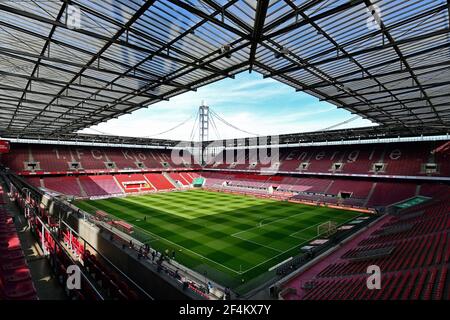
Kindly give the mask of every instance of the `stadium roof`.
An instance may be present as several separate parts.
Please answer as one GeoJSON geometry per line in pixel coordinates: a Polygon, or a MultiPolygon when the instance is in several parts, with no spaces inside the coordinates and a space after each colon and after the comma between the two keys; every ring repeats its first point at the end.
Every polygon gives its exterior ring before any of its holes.
{"type": "Polygon", "coordinates": [[[0,1],[0,136],[34,136],[58,138],[149,105],[246,70],[254,70],[378,123],[380,127],[408,135],[431,131],[445,133],[450,129],[450,0],[379,1],[371,0],[333,1],[327,0],[234,0],[230,1],[208,0],[168,0],[146,1],[139,0],[95,1],[78,0],[74,1],[0,1]]]}

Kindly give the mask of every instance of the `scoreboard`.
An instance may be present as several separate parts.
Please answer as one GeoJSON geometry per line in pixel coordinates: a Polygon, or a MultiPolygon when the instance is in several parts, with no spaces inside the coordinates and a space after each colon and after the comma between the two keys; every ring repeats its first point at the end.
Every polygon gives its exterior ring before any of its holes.
{"type": "Polygon", "coordinates": [[[4,153],[8,153],[10,150],[10,146],[9,141],[4,140],[0,140],[0,154],[4,153]]]}

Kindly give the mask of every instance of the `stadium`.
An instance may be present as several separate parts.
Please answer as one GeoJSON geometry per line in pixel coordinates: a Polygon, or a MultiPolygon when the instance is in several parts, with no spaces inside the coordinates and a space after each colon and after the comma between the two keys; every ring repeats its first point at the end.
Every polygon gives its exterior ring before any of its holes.
{"type": "Polygon", "coordinates": [[[1,1],[0,12],[0,300],[320,300],[450,300],[450,0],[403,1],[391,0],[166,0],[56,1],[1,1]],[[314,115],[326,125],[310,130],[290,129],[289,120],[325,105],[332,107],[314,115]],[[270,85],[290,89],[289,98],[306,97],[315,103],[286,111],[281,95],[269,101],[270,85]],[[227,110],[202,101],[205,88],[229,81],[212,96],[232,98],[227,110]],[[252,83],[241,81],[255,75],[270,84],[265,90],[255,91],[252,83]],[[183,111],[176,100],[194,110],[191,122],[174,120],[183,111]],[[97,128],[128,118],[125,131],[97,128]],[[247,124],[232,116],[243,110],[251,115],[247,124]],[[262,121],[268,128],[264,135],[251,132],[262,121]],[[337,111],[351,118],[327,121],[337,111]],[[232,96],[239,81],[247,93],[232,96]],[[185,97],[195,95],[195,106],[185,97]],[[240,99],[247,96],[248,110],[240,99]],[[177,130],[179,139],[168,136],[177,130]],[[265,105],[249,106],[259,100],[265,105]],[[168,119],[159,116],[166,111],[168,119]]]}

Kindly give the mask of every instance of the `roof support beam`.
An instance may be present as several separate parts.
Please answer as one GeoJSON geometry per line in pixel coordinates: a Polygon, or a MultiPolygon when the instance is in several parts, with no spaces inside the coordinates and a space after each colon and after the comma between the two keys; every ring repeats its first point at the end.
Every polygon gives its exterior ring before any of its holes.
{"type": "MultiPolygon", "coordinates": [[[[55,70],[55,72],[62,72],[61,76],[78,74],[77,72],[59,67],[52,64],[48,64],[41,61],[45,59],[41,59],[40,66],[55,70]]],[[[17,59],[31,63],[35,63],[35,60],[25,58],[20,56],[11,55],[7,53],[2,52],[2,50],[0,47],[0,55],[8,56],[14,59],[17,59]]],[[[106,80],[89,75],[83,75],[83,79],[88,79],[93,80],[96,82],[105,83],[105,87],[110,86],[110,82],[106,80]]],[[[132,92],[126,90],[130,90],[130,87],[124,85],[118,84],[114,84],[114,86],[125,90],[125,92],[132,92]]],[[[143,81],[147,81],[157,83],[159,82],[156,80],[144,80],[140,79],[143,81]]],[[[83,65],[78,64],[79,67],[83,67],[83,65]]],[[[105,73],[109,73],[109,71],[105,71],[105,73]]],[[[38,78],[37,73],[35,78],[38,78]]],[[[153,96],[150,93],[149,96],[153,96]]],[[[179,86],[174,85],[177,87],[179,86]]],[[[26,92],[26,90],[23,91],[26,92]]],[[[15,75],[10,75],[13,76],[15,75]]]]}
{"type": "MultiPolygon", "coordinates": [[[[134,71],[154,77],[159,80],[161,80],[161,77],[157,77],[155,74],[148,71],[144,69],[135,67],[131,69],[128,63],[127,65],[123,62],[111,59],[105,56],[102,56],[102,60],[122,68],[124,67],[128,69],[129,68],[134,71]]],[[[67,48],[76,52],[79,52],[90,56],[95,55],[95,52],[90,51],[83,48],[79,47],[66,43],[60,41],[55,39],[50,39],[51,43],[55,44],[64,48],[67,48]]],[[[38,33],[22,28],[0,21],[0,25],[4,26],[8,28],[27,34],[40,39],[46,40],[46,37],[41,35],[38,33]]],[[[181,87],[182,85],[175,82],[169,83],[166,85],[181,87]]],[[[91,69],[95,67],[92,66],[86,66],[87,69],[91,69]]],[[[29,52],[28,55],[33,56],[29,52]]],[[[186,65],[185,61],[182,65],[186,65]]],[[[10,48],[6,50],[11,50],[10,48]]]]}
{"type": "Polygon", "coordinates": [[[447,8],[448,12],[449,24],[449,29],[450,27],[450,0],[447,0],[447,8]]]}
{"type": "MultiPolygon", "coordinates": [[[[111,45],[115,43],[128,28],[130,26],[153,4],[155,0],[147,0],[134,14],[127,22],[122,29],[116,32],[116,34],[110,38],[108,42],[88,61],[84,67],[80,69],[78,73],[58,92],[57,96],[53,98],[43,110],[44,111],[55,101],[57,97],[61,96],[68,87],[72,83],[82,75],[85,70],[87,70],[87,67],[94,63],[111,45]]],[[[29,122],[29,126],[32,124],[33,120],[29,122]]]]}
{"type": "MultiPolygon", "coordinates": [[[[377,73],[361,77],[357,77],[350,79],[340,79],[342,78],[347,78],[343,76],[339,76],[334,79],[338,80],[342,84],[346,84],[356,82],[368,80],[372,80],[376,77],[377,78],[388,77],[394,75],[401,75],[408,72],[408,70],[403,69],[401,70],[395,70],[387,72],[381,73],[377,73]]],[[[445,61],[432,64],[419,66],[415,67],[415,70],[418,71],[424,70],[425,71],[419,74],[423,75],[436,72],[440,72],[446,70],[450,68],[450,61],[445,61]]],[[[308,86],[311,88],[316,88],[316,89],[330,86],[329,82],[325,81],[308,86]]],[[[386,84],[391,83],[409,78],[410,77],[403,77],[382,83],[386,84]]],[[[366,88],[377,87],[378,85],[364,87],[366,88]]],[[[355,74],[361,74],[361,71],[356,71],[355,74]]]]}
{"type": "MultiPolygon", "coordinates": [[[[340,51],[344,55],[349,55],[346,49],[340,47],[338,43],[324,30],[318,24],[313,21],[309,22],[313,28],[322,35],[335,47],[338,52],[340,51]]],[[[338,90],[349,91],[342,83],[336,81],[335,79],[331,79],[331,84],[337,88],[338,90]]],[[[363,65],[353,58],[351,61],[356,65],[357,65],[360,70],[366,74],[372,76],[370,72],[363,65]]],[[[376,81],[379,86],[388,91],[389,89],[375,77],[374,81],[376,81]]],[[[304,12],[300,12],[301,17],[306,20],[309,18],[304,12]]],[[[393,94],[392,95],[401,106],[402,104],[401,100],[393,94]]],[[[295,8],[295,5],[289,0],[285,0],[291,7],[295,8]]],[[[352,95],[355,95],[355,90],[351,90],[352,95]]],[[[309,86],[309,90],[311,90],[311,86],[309,86]]],[[[404,109],[407,107],[403,105],[404,109]]]]}
{"type": "MultiPolygon", "coordinates": [[[[400,27],[406,24],[409,24],[421,19],[425,18],[429,16],[432,16],[442,11],[447,9],[447,5],[442,5],[437,7],[436,7],[417,15],[415,15],[406,19],[390,25],[385,27],[387,31],[395,29],[400,27]]],[[[346,48],[350,46],[355,45],[363,41],[371,39],[383,33],[381,30],[375,30],[375,31],[368,33],[356,38],[352,39],[347,42],[339,45],[342,48],[346,48]]],[[[321,51],[314,55],[308,57],[308,60],[315,60],[323,56],[327,56],[331,53],[335,52],[335,48],[325,50],[321,51]]],[[[286,69],[297,66],[293,63],[291,66],[287,66],[286,69]]]]}
{"type": "MultiPolygon", "coordinates": [[[[384,108],[394,107],[398,107],[399,105],[398,103],[391,101],[376,101],[378,100],[382,100],[391,97],[387,95],[373,100],[376,104],[381,106],[384,108]]],[[[409,103],[422,102],[424,98],[409,98],[401,100],[405,103],[409,103]]],[[[450,93],[441,93],[443,94],[434,95],[432,98],[434,99],[439,98],[450,97],[450,93]]],[[[367,106],[366,104],[362,103],[356,103],[352,104],[347,104],[347,106],[352,107],[362,107],[367,106]]],[[[416,107],[407,107],[413,109],[416,107]]],[[[419,107],[417,108],[422,108],[426,106],[421,106],[423,107],[419,107]]]]}
{"type": "MultiPolygon", "coordinates": [[[[353,109],[346,105],[336,97],[330,96],[322,92],[311,89],[310,91],[319,96],[325,101],[329,101],[337,105],[342,108],[353,109]]],[[[283,78],[292,83],[294,83],[301,87],[308,87],[296,79],[294,79],[285,74],[276,76],[283,78]]],[[[388,115],[388,114],[377,106],[370,103],[370,101],[362,100],[364,102],[368,105],[372,107],[382,113],[388,115]]],[[[258,67],[266,71],[271,72],[273,71],[268,66],[255,62],[258,67]]],[[[352,113],[365,115],[365,112],[361,112],[354,109],[349,111],[353,112],[352,113]]],[[[398,124],[406,128],[407,128],[401,120],[397,120],[398,124]]],[[[370,119],[375,120],[376,119],[370,119]]]]}
{"type": "MultiPolygon", "coordinates": [[[[379,21],[380,27],[384,35],[392,46],[396,53],[399,57],[401,61],[409,72],[412,78],[417,85],[421,93],[429,104],[429,105],[434,111],[436,116],[439,121],[443,123],[442,119],[440,119],[440,115],[436,110],[426,91],[425,90],[414,71],[409,64],[399,47],[398,41],[395,40],[390,33],[390,32],[385,30],[384,22],[383,22],[381,17],[379,17],[379,21]]],[[[365,5],[369,8],[373,5],[371,0],[365,0],[365,5]]],[[[447,29],[447,35],[450,30],[448,27],[447,29]]]]}
{"type": "Polygon", "coordinates": [[[185,2],[183,2],[179,0],[166,0],[169,1],[175,5],[203,19],[207,20],[213,24],[214,24],[226,30],[231,32],[236,35],[240,36],[240,37],[245,39],[250,40],[248,35],[240,30],[233,27],[215,18],[210,16],[206,13],[205,12],[194,7],[185,2]]]}
{"type": "MultiPolygon", "coordinates": [[[[30,78],[27,82],[21,96],[20,100],[19,100],[17,105],[16,110],[13,114],[7,127],[6,126],[6,130],[10,129],[11,126],[21,105],[23,99],[24,99],[26,92],[30,86],[31,84],[31,78],[34,77],[34,76],[38,69],[41,62],[42,61],[39,57],[35,64],[31,73],[30,78]]],[[[54,24],[48,35],[44,45],[42,48],[41,53],[40,55],[43,56],[48,49],[52,37],[56,29],[57,28],[54,24]]],[[[55,19],[55,22],[58,22],[61,18],[66,9],[67,5],[67,3],[63,2],[58,13],[58,14],[55,19]]]]}
{"type": "Polygon", "coordinates": [[[256,55],[257,46],[261,40],[265,19],[267,14],[267,10],[269,5],[269,0],[257,0],[257,5],[256,10],[253,30],[252,35],[251,45],[249,57],[249,66],[250,70],[252,70],[256,55]]]}
{"type": "MultiPolygon", "coordinates": [[[[101,13],[93,9],[78,1],[71,0],[71,4],[75,4],[84,12],[86,12],[93,16],[97,17],[102,20],[121,28],[125,25],[111,17],[101,13]]],[[[137,36],[143,40],[156,45],[162,47],[166,48],[168,44],[156,37],[154,37],[148,33],[142,31],[132,26],[128,27],[128,33],[137,36]]],[[[196,61],[196,57],[188,52],[180,49],[174,46],[170,46],[171,51],[187,58],[182,60],[196,61]]],[[[225,7],[230,5],[239,0],[231,0],[225,7]]],[[[158,53],[163,53],[164,50],[157,50],[158,53]]]]}
{"type": "MultiPolygon", "coordinates": [[[[203,62],[200,64],[209,64],[219,60],[223,58],[227,53],[222,53],[214,51],[201,58],[203,62]]],[[[165,76],[166,80],[162,81],[161,84],[165,84],[165,81],[169,81],[173,78],[181,77],[188,74],[194,70],[185,67],[165,76]]],[[[191,82],[188,86],[192,88],[195,88],[201,84],[206,82],[210,79],[212,79],[220,77],[224,78],[225,76],[214,74],[197,81],[191,82]]],[[[234,42],[232,48],[228,53],[231,54],[249,46],[251,42],[245,42],[239,45],[238,44],[243,41],[240,39],[234,42]]],[[[249,63],[246,61],[226,69],[224,72],[232,71],[246,66],[249,63]]],[[[180,89],[174,89],[164,94],[161,98],[169,97],[176,94],[180,89]]],[[[137,94],[141,94],[146,92],[156,87],[151,85],[149,86],[138,90],[137,94]]],[[[150,99],[140,104],[145,105],[157,102],[157,101],[150,99]]],[[[234,74],[229,74],[228,77],[234,78],[234,74]]]]}
{"type": "MultiPolygon", "coordinates": [[[[0,47],[0,55],[6,56],[11,58],[18,59],[29,62],[36,62],[32,59],[28,59],[31,58],[40,59],[41,61],[40,65],[64,71],[67,70],[62,68],[57,67],[53,64],[46,64],[42,61],[54,62],[63,65],[71,66],[81,68],[85,65],[72,61],[61,59],[46,55],[34,54],[33,53],[19,50],[2,47],[0,47]]],[[[114,70],[91,65],[86,69],[98,72],[114,76],[119,76],[127,78],[150,82],[158,82],[159,78],[153,75],[153,76],[146,77],[130,74],[125,75],[122,73],[114,70]]],[[[173,86],[182,86],[179,84],[173,83],[173,86]]],[[[100,81],[104,81],[106,80],[98,79],[100,81]]]]}
{"type": "MultiPolygon", "coordinates": [[[[383,128],[403,134],[414,134],[431,125],[441,128],[449,127],[450,113],[447,77],[450,73],[447,51],[450,25],[446,23],[450,0],[425,5],[389,0],[389,6],[401,13],[379,30],[352,33],[349,16],[359,25],[364,24],[367,6],[375,1],[355,0],[336,3],[323,0],[304,1],[299,6],[292,0],[270,2],[266,0],[240,1],[201,0],[198,5],[191,1],[179,0],[158,1],[153,8],[148,7],[134,23],[128,23],[142,7],[150,3],[143,0],[137,7],[125,2],[119,5],[114,2],[101,7],[79,0],[60,0],[63,5],[76,4],[91,21],[79,29],[69,29],[61,17],[56,20],[61,4],[48,9],[44,4],[32,2],[26,9],[0,2],[0,26],[5,32],[6,45],[0,48],[0,57],[4,66],[0,72],[0,131],[9,127],[8,131],[33,132],[52,137],[70,136],[61,134],[97,124],[160,101],[249,69],[253,69],[293,87],[368,119],[390,125],[383,128]],[[230,45],[231,50],[224,54],[221,45],[230,45]],[[296,34],[305,30],[313,31],[304,36],[296,34]],[[402,34],[398,41],[387,37],[402,34]],[[286,73],[288,69],[296,67],[298,72],[286,73]],[[42,48],[51,46],[51,55],[42,48]],[[39,7],[48,15],[33,9],[39,7]],[[283,14],[274,12],[281,7],[283,14]],[[110,9],[118,14],[108,14],[110,9]],[[303,41],[311,44],[309,49],[303,41]]],[[[360,131],[349,131],[342,136],[351,137],[360,131]]]]}
{"type": "MultiPolygon", "coordinates": [[[[391,97],[392,92],[396,92],[399,91],[399,94],[412,93],[417,92],[417,89],[422,90],[436,88],[450,85],[450,81],[444,81],[440,82],[428,83],[424,85],[419,84],[407,86],[402,87],[392,88],[388,90],[364,91],[366,88],[361,89],[355,92],[359,95],[378,95],[382,93],[389,93],[389,95],[384,97],[391,97]]],[[[337,94],[339,95],[332,96],[338,99],[343,98],[351,97],[350,95],[344,94],[337,94]]],[[[423,100],[427,101],[428,99],[424,97],[423,100]]]]}
{"type": "MultiPolygon", "coordinates": [[[[96,90],[112,92],[113,93],[119,93],[129,95],[133,93],[132,91],[124,91],[116,89],[113,90],[109,88],[105,87],[98,87],[77,83],[68,83],[62,80],[57,80],[50,78],[37,77],[35,76],[33,77],[16,73],[3,71],[0,70],[0,75],[22,79],[31,80],[35,82],[40,82],[60,87],[62,90],[63,88],[65,93],[68,89],[72,90],[72,86],[77,87],[96,90]]],[[[159,98],[159,96],[147,93],[141,93],[140,96],[151,98],[159,98]]],[[[65,97],[65,94],[57,92],[58,93],[50,93],[48,94],[57,97],[65,97]]]]}
{"type": "MultiPolygon", "coordinates": [[[[346,92],[349,96],[361,101],[367,105],[384,114],[388,114],[386,112],[376,105],[364,97],[359,96],[349,89],[344,87],[331,78],[328,80],[329,77],[322,72],[318,68],[313,67],[306,70],[308,72],[317,77],[321,79],[327,79],[327,81],[333,81],[333,85],[337,87],[341,91],[346,92]]],[[[316,90],[285,74],[281,74],[276,76],[286,79],[292,83],[296,83],[302,89],[297,89],[297,91],[303,91],[308,90],[312,92],[320,97],[323,97],[322,101],[330,101],[337,105],[339,108],[343,107],[350,110],[353,113],[360,113],[365,114],[358,110],[349,108],[339,99],[334,96],[331,96],[320,91],[316,90]]],[[[301,58],[290,53],[297,61],[296,61],[288,56],[285,56],[286,59],[293,63],[299,63],[298,61],[302,62],[301,58]]],[[[270,70],[269,76],[273,71],[273,70],[260,64],[257,64],[264,70],[270,70]]],[[[262,43],[268,49],[272,50],[274,49],[262,43]]],[[[399,124],[404,126],[401,120],[397,120],[399,124]]],[[[269,42],[273,42],[273,40],[269,40],[269,42]]],[[[371,120],[376,121],[372,118],[371,120]]]]}
{"type": "MultiPolygon", "coordinates": [[[[79,107],[80,110],[86,110],[86,104],[100,107],[107,103],[113,103],[115,99],[105,100],[100,99],[90,100],[86,101],[86,98],[77,96],[65,95],[62,99],[65,101],[69,100],[77,102],[82,101],[86,103],[82,106],[84,107],[79,107]]],[[[24,88],[11,87],[7,87],[0,84],[0,91],[3,91],[0,96],[0,100],[3,97],[7,97],[9,96],[3,92],[22,92],[24,88]]],[[[53,96],[46,92],[31,90],[29,90],[26,92],[33,95],[37,95],[45,97],[53,96]]],[[[62,108],[67,108],[67,105],[61,104],[53,104],[53,106],[58,106],[62,108]]],[[[134,106],[134,104],[129,102],[122,102],[121,104],[125,105],[134,106]]],[[[35,102],[41,104],[47,104],[40,100],[35,102]]],[[[18,101],[21,99],[15,95],[16,100],[18,101]]],[[[22,98],[24,102],[31,100],[29,99],[24,99],[22,98]]],[[[117,109],[114,111],[122,111],[117,109]]],[[[72,107],[70,108],[76,108],[76,106],[72,107]]],[[[14,97],[13,95],[9,97],[14,97]]]]}
{"type": "Polygon", "coordinates": [[[292,24],[286,27],[281,28],[278,30],[264,36],[262,40],[266,40],[286,33],[294,30],[300,27],[308,24],[312,21],[320,20],[338,13],[359,5],[364,2],[361,0],[352,0],[354,1],[349,1],[341,5],[335,7],[327,11],[322,12],[306,20],[303,20],[292,24]]]}
{"type": "MultiPolygon", "coordinates": [[[[400,82],[406,82],[406,80],[411,80],[411,76],[402,76],[404,77],[396,78],[395,79],[388,81],[382,83],[386,86],[389,85],[396,85],[400,82]]],[[[446,67],[437,69],[421,73],[420,72],[420,76],[423,76],[437,73],[437,74],[449,71],[450,67],[446,67]]],[[[368,86],[367,86],[361,89],[355,90],[357,92],[370,89],[377,89],[376,93],[383,92],[383,90],[380,90],[380,85],[376,84],[368,86]]],[[[433,86],[429,87],[433,89],[433,86]]]]}
{"type": "MultiPolygon", "coordinates": [[[[189,29],[185,31],[163,46],[155,52],[158,53],[170,48],[178,41],[182,39],[209,20],[205,18],[189,29]]],[[[208,56],[216,53],[215,51],[207,56],[200,59],[194,64],[189,64],[172,73],[180,77],[188,73],[181,70],[194,70],[198,68],[203,70],[210,63],[214,61],[205,62],[205,60],[208,56]]],[[[153,84],[150,83],[143,87],[135,91],[135,93],[140,95],[144,94],[153,88],[163,85],[177,82],[171,79],[171,74],[167,74],[163,79],[153,84]]],[[[127,69],[124,73],[125,75],[137,68],[154,57],[155,55],[151,54],[146,57],[135,65],[127,69]]],[[[238,0],[232,0],[209,16],[212,17],[232,5],[238,0]]],[[[222,70],[212,69],[212,73],[228,77],[231,77],[222,70]]],[[[178,90],[197,90],[194,88],[184,85],[182,86],[173,86],[178,90]]],[[[150,101],[155,102],[168,99],[163,97],[159,97],[155,99],[150,99],[150,101]]],[[[121,77],[117,77],[109,83],[112,84],[121,77]]],[[[237,51],[240,48],[234,48],[233,50],[237,51]]],[[[147,104],[147,102],[141,104],[143,105],[147,104]]],[[[128,100],[125,95],[124,99],[128,100]]]]}
{"type": "Polygon", "coordinates": [[[272,29],[277,27],[283,24],[291,19],[296,18],[298,12],[304,12],[309,9],[325,1],[326,0],[312,0],[314,1],[309,1],[303,4],[296,10],[285,14],[276,20],[269,23],[263,28],[263,33],[265,34],[272,29]]]}
{"type": "MultiPolygon", "coordinates": [[[[244,30],[245,30],[249,33],[253,32],[252,31],[252,28],[245,23],[227,10],[228,4],[222,7],[219,5],[213,0],[202,0],[206,3],[213,8],[219,13],[219,12],[244,30]]],[[[230,1],[233,2],[235,1],[230,1]]]]}
{"type": "MultiPolygon", "coordinates": [[[[416,51],[413,53],[403,56],[407,59],[433,53],[440,50],[445,49],[450,47],[450,43],[445,43],[439,45],[422,50],[416,51]]],[[[366,70],[376,70],[392,64],[400,62],[400,58],[398,57],[376,64],[366,67],[366,70]]],[[[346,73],[342,74],[334,79],[338,80],[354,75],[360,75],[362,70],[357,70],[346,73]]],[[[263,77],[269,77],[274,76],[271,74],[268,74],[263,77]]],[[[276,76],[276,72],[272,73],[276,76]]]]}
{"type": "MultiPolygon", "coordinates": [[[[119,38],[114,39],[111,43],[118,45],[128,48],[131,50],[144,53],[150,55],[157,56],[164,59],[182,64],[195,65],[195,61],[188,61],[188,59],[181,59],[170,55],[163,52],[158,52],[151,50],[146,47],[140,46],[119,38]]],[[[60,27],[65,29],[69,29],[65,24],[58,22],[52,20],[29,12],[10,7],[0,4],[0,10],[2,10],[16,14],[25,16],[29,18],[40,22],[49,24],[53,26],[60,27]]],[[[72,32],[81,34],[101,41],[110,42],[111,38],[107,36],[83,29],[73,29],[72,32]]],[[[202,68],[208,71],[213,72],[220,72],[220,70],[208,67],[209,66],[203,66],[202,68]]],[[[28,34],[34,34],[30,30],[22,29],[22,31],[28,34]]],[[[119,31],[125,29],[129,31],[129,27],[122,25],[119,31]]],[[[5,25],[9,25],[1,20],[0,24],[5,25]]],[[[14,26],[15,29],[21,29],[16,26],[14,26]]]]}
{"type": "MultiPolygon", "coordinates": [[[[313,66],[317,66],[329,63],[347,59],[353,59],[357,56],[373,52],[377,52],[391,48],[394,48],[398,46],[423,40],[440,35],[448,34],[450,30],[448,27],[444,29],[436,30],[429,33],[405,39],[400,40],[396,42],[390,42],[383,45],[367,48],[357,51],[317,61],[305,64],[301,66],[297,66],[291,65],[280,69],[276,71],[273,75],[284,73],[289,73],[305,69],[313,66]]],[[[340,46],[341,49],[345,46],[340,46]]],[[[309,60],[313,60],[310,57],[309,60]]],[[[335,51],[336,49],[332,50],[335,51]]]]}
{"type": "MultiPolygon", "coordinates": [[[[225,71],[228,73],[231,73],[244,67],[249,63],[246,61],[239,64],[226,69],[225,71]]],[[[198,85],[200,82],[204,82],[210,80],[211,80],[217,77],[217,75],[211,75],[207,77],[190,83],[189,84],[190,87],[194,87],[198,85]]],[[[79,130],[83,128],[83,124],[77,124],[82,122],[78,121],[75,121],[73,126],[70,128],[64,128],[70,131],[75,131],[79,130]]],[[[106,121],[110,118],[114,118],[114,115],[111,116],[102,120],[102,122],[106,121]]],[[[151,100],[149,101],[143,102],[142,105],[145,105],[151,102],[154,102],[151,100]]],[[[63,131],[58,131],[57,133],[56,131],[51,134],[58,134],[62,132],[63,131]]],[[[169,95],[172,93],[170,92],[169,92],[165,95],[169,95]]],[[[176,91],[177,90],[172,91],[175,93],[176,91]]],[[[213,59],[217,59],[217,56],[216,58],[213,59]]]]}

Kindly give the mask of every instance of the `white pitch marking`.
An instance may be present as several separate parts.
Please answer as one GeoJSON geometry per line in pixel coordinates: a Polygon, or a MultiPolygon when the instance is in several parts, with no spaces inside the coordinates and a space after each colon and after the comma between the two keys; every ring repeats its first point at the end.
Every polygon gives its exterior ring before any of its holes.
{"type": "Polygon", "coordinates": [[[232,237],[234,237],[238,239],[252,243],[257,245],[260,246],[276,251],[280,253],[281,251],[275,248],[265,245],[262,244],[251,240],[238,237],[239,236],[232,235],[232,237]]]}

